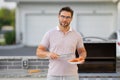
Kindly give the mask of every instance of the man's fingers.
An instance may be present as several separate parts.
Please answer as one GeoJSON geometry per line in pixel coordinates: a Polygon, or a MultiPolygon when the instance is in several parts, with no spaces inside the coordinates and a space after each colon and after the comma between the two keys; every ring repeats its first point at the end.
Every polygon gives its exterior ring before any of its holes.
{"type": "Polygon", "coordinates": [[[56,54],[53,53],[50,55],[51,59],[57,59],[59,56],[56,54]]]}

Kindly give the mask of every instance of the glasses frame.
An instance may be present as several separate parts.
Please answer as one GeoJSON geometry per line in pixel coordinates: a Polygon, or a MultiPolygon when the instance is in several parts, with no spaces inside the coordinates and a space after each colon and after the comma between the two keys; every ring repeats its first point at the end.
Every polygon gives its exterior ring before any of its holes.
{"type": "Polygon", "coordinates": [[[71,19],[71,16],[67,16],[61,15],[59,16],[63,19],[68,19],[66,20],[71,19]]]}

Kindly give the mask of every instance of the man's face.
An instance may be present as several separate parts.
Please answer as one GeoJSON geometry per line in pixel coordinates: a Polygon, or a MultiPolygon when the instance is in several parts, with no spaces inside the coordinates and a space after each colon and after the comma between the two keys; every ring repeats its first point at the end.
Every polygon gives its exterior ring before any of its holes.
{"type": "Polygon", "coordinates": [[[62,11],[58,17],[59,18],[59,22],[60,26],[64,27],[68,27],[70,24],[72,19],[71,14],[71,13],[66,11],[62,11]]]}

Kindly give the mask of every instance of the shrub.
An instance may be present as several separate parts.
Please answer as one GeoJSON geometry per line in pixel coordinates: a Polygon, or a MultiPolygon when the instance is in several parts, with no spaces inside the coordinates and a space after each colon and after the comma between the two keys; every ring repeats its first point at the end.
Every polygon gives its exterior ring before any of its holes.
{"type": "Polygon", "coordinates": [[[6,32],[5,35],[4,34],[6,44],[11,45],[9,44],[14,44],[15,42],[15,31],[10,31],[12,32],[6,32]]]}

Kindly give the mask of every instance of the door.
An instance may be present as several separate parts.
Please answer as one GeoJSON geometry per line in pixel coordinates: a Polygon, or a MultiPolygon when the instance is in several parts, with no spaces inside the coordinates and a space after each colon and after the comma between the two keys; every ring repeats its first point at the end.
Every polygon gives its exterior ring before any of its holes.
{"type": "Polygon", "coordinates": [[[78,24],[77,30],[78,30],[86,37],[91,36],[104,38],[108,38],[112,32],[113,32],[115,28],[114,25],[114,21],[112,13],[103,13],[99,14],[95,13],[97,14],[84,14],[80,15],[82,14],[78,15],[77,25],[78,24]]]}
{"type": "Polygon", "coordinates": [[[32,15],[27,15],[26,20],[26,37],[25,44],[29,46],[37,46],[40,42],[42,38],[45,33],[46,32],[50,29],[57,26],[58,22],[57,15],[55,14],[42,14],[44,15],[40,14],[30,14],[32,15]]]}

